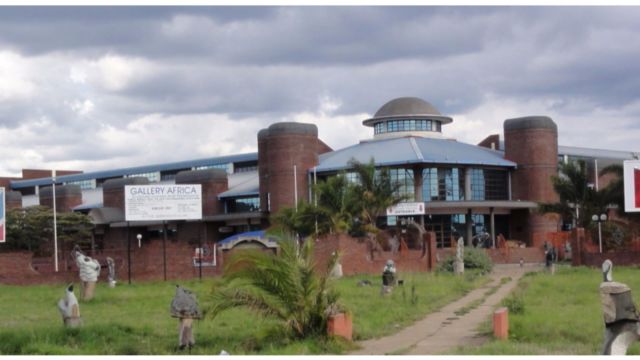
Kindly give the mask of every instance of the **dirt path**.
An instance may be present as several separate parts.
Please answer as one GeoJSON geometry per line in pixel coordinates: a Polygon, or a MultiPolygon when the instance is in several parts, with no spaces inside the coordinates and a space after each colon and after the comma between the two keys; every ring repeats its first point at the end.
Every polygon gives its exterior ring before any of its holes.
{"type": "Polygon", "coordinates": [[[395,334],[386,337],[359,342],[360,349],[350,354],[355,355],[409,354],[410,355],[439,354],[455,347],[463,345],[478,345],[487,340],[477,335],[476,328],[491,315],[494,309],[515,287],[519,279],[527,272],[540,270],[540,266],[527,264],[523,269],[516,265],[496,265],[491,275],[491,280],[488,284],[445,306],[438,311],[430,314],[421,320],[395,334]],[[464,314],[457,315],[454,313],[466,307],[471,310],[464,314]],[[501,278],[511,277],[511,281],[501,284],[501,278]],[[490,296],[485,295],[491,288],[497,288],[490,296]]]}

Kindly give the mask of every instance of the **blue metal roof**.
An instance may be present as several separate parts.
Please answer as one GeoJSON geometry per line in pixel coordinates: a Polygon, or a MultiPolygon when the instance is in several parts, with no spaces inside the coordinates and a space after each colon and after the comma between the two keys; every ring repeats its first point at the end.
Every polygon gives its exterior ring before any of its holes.
{"type": "MultiPolygon", "coordinates": [[[[185,169],[190,169],[194,167],[217,165],[228,163],[250,161],[257,161],[257,153],[251,153],[201,159],[150,165],[93,172],[78,174],[60,176],[56,176],[56,184],[87,180],[115,178],[122,177],[126,175],[132,175],[160,171],[167,171],[185,169]]],[[[35,186],[52,185],[52,177],[45,177],[45,178],[11,181],[11,187],[14,189],[26,188],[35,186]]]]}
{"type": "Polygon", "coordinates": [[[510,167],[517,167],[516,163],[505,159],[500,152],[483,147],[463,143],[453,140],[417,137],[403,137],[388,139],[367,141],[339,150],[321,155],[317,171],[321,172],[342,170],[349,168],[348,163],[352,158],[360,162],[367,163],[373,158],[377,166],[388,166],[423,163],[442,164],[487,166],[510,167]]]}
{"type": "Polygon", "coordinates": [[[219,199],[232,197],[255,196],[259,195],[259,178],[258,171],[250,172],[233,174],[229,176],[229,190],[228,190],[217,195],[219,199]]]}

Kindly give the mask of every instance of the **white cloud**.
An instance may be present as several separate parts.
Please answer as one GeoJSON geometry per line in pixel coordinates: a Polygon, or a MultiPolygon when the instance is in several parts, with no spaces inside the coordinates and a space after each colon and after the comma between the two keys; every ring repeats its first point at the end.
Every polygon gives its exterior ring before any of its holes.
{"type": "Polygon", "coordinates": [[[95,106],[93,102],[91,100],[87,99],[83,101],[77,100],[76,100],[70,103],[69,106],[72,110],[80,116],[85,116],[92,112],[95,106]]]}
{"type": "Polygon", "coordinates": [[[30,78],[32,72],[24,58],[18,54],[8,51],[0,51],[0,102],[6,102],[25,99],[32,95],[36,89],[36,85],[30,78]]]}

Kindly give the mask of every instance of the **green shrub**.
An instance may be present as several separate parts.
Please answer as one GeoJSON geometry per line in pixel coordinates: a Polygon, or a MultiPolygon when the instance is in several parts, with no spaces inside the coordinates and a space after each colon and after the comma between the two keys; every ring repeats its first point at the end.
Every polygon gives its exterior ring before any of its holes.
{"type": "MultiPolygon", "coordinates": [[[[474,269],[479,270],[480,273],[490,273],[493,267],[493,264],[490,258],[483,249],[471,248],[464,247],[464,265],[465,269],[474,269]]],[[[455,256],[449,256],[437,265],[437,271],[442,272],[453,272],[455,256]]]]}
{"type": "Polygon", "coordinates": [[[523,314],[525,310],[525,304],[524,300],[521,295],[511,294],[511,295],[502,300],[502,305],[508,308],[510,314],[523,314]]]}

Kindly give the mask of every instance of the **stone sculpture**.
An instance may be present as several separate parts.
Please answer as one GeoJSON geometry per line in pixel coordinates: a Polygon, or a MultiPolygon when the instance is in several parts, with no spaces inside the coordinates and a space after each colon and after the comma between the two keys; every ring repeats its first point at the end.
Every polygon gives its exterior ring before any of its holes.
{"type": "Polygon", "coordinates": [[[79,304],[75,295],[73,291],[75,289],[72,283],[65,290],[65,296],[59,300],[57,305],[62,317],[64,325],[68,327],[77,327],[82,325],[82,320],[80,316],[79,304]]]}
{"type": "Polygon", "coordinates": [[[182,350],[187,347],[191,349],[195,343],[192,326],[193,324],[193,320],[202,318],[202,315],[199,309],[195,294],[189,290],[178,285],[176,285],[176,293],[171,303],[170,310],[171,316],[179,319],[178,333],[179,337],[179,349],[182,350]]]}
{"type": "Polygon", "coordinates": [[[382,283],[383,281],[382,294],[386,294],[391,292],[393,287],[396,283],[396,277],[395,279],[396,272],[396,268],[393,260],[389,259],[386,263],[382,275],[382,283]]]}
{"type": "Polygon", "coordinates": [[[600,285],[600,295],[604,318],[605,328],[602,355],[625,355],[629,346],[634,342],[640,340],[640,315],[636,309],[631,294],[631,290],[626,284],[614,282],[612,276],[612,262],[606,259],[602,266],[603,276],[603,281],[600,285]]]}
{"type": "Polygon", "coordinates": [[[109,274],[108,275],[108,283],[110,288],[114,288],[116,284],[115,261],[110,257],[107,257],[106,259],[108,267],[109,274]]]}
{"type": "Polygon", "coordinates": [[[77,247],[72,251],[72,255],[74,258],[79,271],[79,275],[81,280],[81,299],[85,301],[91,300],[94,296],[95,288],[98,277],[101,269],[101,265],[97,260],[85,255],[77,247]]]}
{"type": "Polygon", "coordinates": [[[462,275],[464,272],[464,241],[463,237],[459,237],[457,241],[456,253],[456,257],[454,263],[454,273],[458,275],[462,275]]]}

